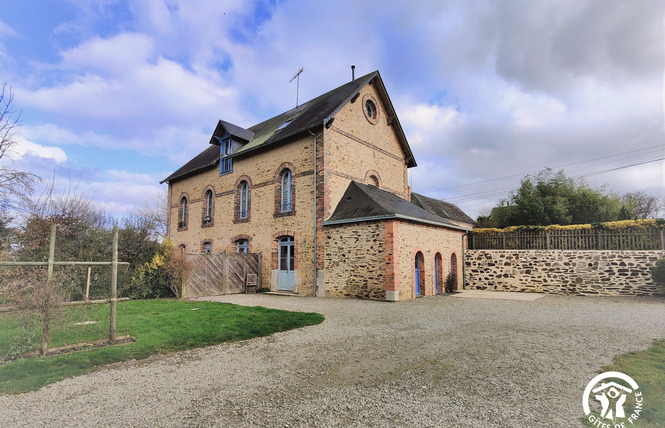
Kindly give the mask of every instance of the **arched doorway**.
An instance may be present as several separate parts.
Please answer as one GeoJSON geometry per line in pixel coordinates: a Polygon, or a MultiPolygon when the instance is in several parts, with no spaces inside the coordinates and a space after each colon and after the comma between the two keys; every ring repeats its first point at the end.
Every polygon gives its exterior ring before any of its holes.
{"type": "Polygon", "coordinates": [[[434,260],[435,285],[435,293],[442,293],[445,291],[443,285],[443,276],[442,261],[442,257],[440,253],[436,253],[434,260]]]}
{"type": "Polygon", "coordinates": [[[422,252],[418,251],[415,257],[415,292],[416,296],[425,295],[425,276],[424,261],[424,257],[422,252]]]}
{"type": "Polygon", "coordinates": [[[279,239],[278,266],[279,271],[278,284],[278,290],[293,291],[294,285],[294,238],[291,236],[284,236],[279,239]]]}
{"type": "Polygon", "coordinates": [[[452,289],[457,291],[458,287],[458,276],[457,274],[458,270],[457,261],[457,257],[455,253],[454,252],[451,256],[450,261],[450,272],[453,278],[453,285],[452,289]]]}

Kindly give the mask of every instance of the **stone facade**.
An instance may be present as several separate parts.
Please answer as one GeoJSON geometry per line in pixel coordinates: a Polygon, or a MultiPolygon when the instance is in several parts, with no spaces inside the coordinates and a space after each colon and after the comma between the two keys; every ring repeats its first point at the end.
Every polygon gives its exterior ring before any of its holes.
{"type": "Polygon", "coordinates": [[[531,250],[468,250],[465,259],[466,263],[465,270],[467,289],[537,292],[553,294],[594,295],[610,296],[663,294],[664,290],[652,281],[650,269],[658,259],[665,256],[665,251],[591,251],[531,250]]]}
{"type": "Polygon", "coordinates": [[[323,222],[331,216],[351,181],[372,184],[410,202],[407,169],[415,164],[398,121],[377,73],[377,78],[362,86],[357,94],[341,104],[332,119],[277,143],[245,154],[239,152],[233,157],[232,172],[220,174],[219,164],[169,179],[169,238],[187,253],[206,251],[208,247],[215,253],[236,251],[238,239],[248,240],[250,252],[263,254],[261,286],[279,291],[279,238],[292,236],[295,271],[293,293],[306,294],[314,293],[314,277],[316,272],[317,295],[392,300],[413,299],[413,263],[417,247],[425,254],[426,295],[434,294],[433,260],[436,253],[440,253],[444,272],[448,272],[451,254],[455,253],[461,262],[462,244],[460,231],[405,222],[372,222],[347,225],[324,226],[323,222]],[[292,173],[292,211],[285,214],[280,210],[281,174],[287,167],[292,173]],[[241,205],[240,190],[245,181],[248,186],[247,214],[239,215],[241,205]],[[180,203],[183,197],[188,201],[188,216],[185,228],[180,222],[182,215],[180,203]],[[371,100],[376,108],[374,115],[367,115],[365,100],[371,100]],[[213,207],[207,207],[206,194],[210,190],[214,195],[213,207]]]}
{"type": "Polygon", "coordinates": [[[249,251],[264,254],[262,286],[277,290],[277,281],[271,281],[277,262],[277,239],[282,236],[294,236],[296,253],[295,292],[312,293],[313,282],[313,190],[314,186],[313,167],[313,137],[309,136],[279,147],[258,153],[253,156],[234,159],[233,173],[221,175],[216,168],[171,183],[169,190],[170,196],[169,236],[176,246],[185,246],[185,251],[189,253],[202,251],[204,242],[212,242],[212,252],[237,252],[237,239],[248,239],[249,251]],[[276,199],[280,197],[281,175],[286,163],[291,168],[294,208],[288,215],[275,214],[276,199]],[[238,220],[238,185],[244,178],[249,184],[249,199],[247,220],[238,220]],[[204,224],[200,215],[205,201],[204,196],[206,189],[214,189],[213,227],[204,224]],[[189,197],[189,216],[187,229],[177,228],[179,201],[183,195],[189,197]]]}
{"type": "Polygon", "coordinates": [[[459,289],[461,286],[462,270],[461,259],[462,239],[464,232],[450,229],[397,220],[373,221],[326,226],[325,274],[326,278],[325,295],[329,297],[353,297],[383,300],[408,300],[416,298],[415,267],[415,257],[420,251],[423,261],[422,271],[424,288],[420,295],[427,296],[443,292],[446,275],[451,271],[451,258],[458,258],[456,269],[459,289]],[[435,276],[435,260],[438,254],[439,273],[435,276]]]}
{"type": "Polygon", "coordinates": [[[451,259],[457,259],[456,273],[458,279],[456,288],[462,288],[462,253],[464,232],[462,231],[400,221],[396,221],[395,228],[396,233],[395,246],[396,257],[395,263],[398,268],[397,277],[399,281],[397,285],[400,301],[416,298],[415,279],[415,259],[418,252],[422,252],[424,264],[424,292],[420,294],[426,296],[437,294],[444,291],[443,285],[448,274],[452,268],[451,259]],[[435,287],[435,258],[438,252],[441,256],[441,264],[439,285],[435,287]]]}
{"type": "Polygon", "coordinates": [[[385,241],[385,222],[367,222],[363,223],[352,223],[325,227],[326,242],[325,263],[325,297],[351,297],[381,300],[385,300],[386,271],[385,267],[386,261],[384,257],[386,252],[385,241]]]}

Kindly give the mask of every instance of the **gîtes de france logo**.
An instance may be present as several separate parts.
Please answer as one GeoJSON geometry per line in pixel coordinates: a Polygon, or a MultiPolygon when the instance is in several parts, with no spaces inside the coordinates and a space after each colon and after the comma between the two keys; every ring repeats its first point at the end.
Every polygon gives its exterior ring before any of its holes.
{"type": "Polygon", "coordinates": [[[594,427],[603,428],[623,428],[633,425],[639,417],[643,406],[643,397],[638,385],[630,376],[620,372],[611,371],[603,373],[593,378],[586,386],[583,397],[583,409],[587,419],[594,427]],[[600,407],[600,418],[592,413],[590,406],[590,397],[597,403],[594,408],[600,407]],[[619,384],[618,380],[623,381],[619,384]]]}

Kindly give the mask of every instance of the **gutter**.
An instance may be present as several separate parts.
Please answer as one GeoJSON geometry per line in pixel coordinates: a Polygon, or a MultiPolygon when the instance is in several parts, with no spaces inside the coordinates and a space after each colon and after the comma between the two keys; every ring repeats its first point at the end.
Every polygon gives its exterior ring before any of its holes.
{"type": "MultiPolygon", "coordinates": [[[[461,238],[462,240],[462,262],[461,260],[462,266],[462,283],[463,289],[466,289],[465,272],[465,253],[464,238],[469,236],[468,235],[469,231],[467,230],[461,238]]],[[[468,243],[468,239],[467,237],[467,241],[468,243]]]]}
{"type": "Polygon", "coordinates": [[[443,227],[463,231],[468,234],[469,229],[446,223],[442,223],[424,219],[404,215],[398,214],[390,214],[386,215],[371,216],[349,219],[325,221],[323,226],[363,222],[383,220],[404,220],[443,227]]]}
{"type": "MultiPolygon", "coordinates": [[[[313,243],[313,297],[316,297],[317,293],[317,219],[317,171],[317,140],[316,135],[309,129],[306,130],[311,134],[313,138],[314,168],[314,185],[313,189],[314,213],[314,223],[313,230],[314,228],[313,243]]],[[[323,133],[325,127],[321,129],[323,133]]]]}

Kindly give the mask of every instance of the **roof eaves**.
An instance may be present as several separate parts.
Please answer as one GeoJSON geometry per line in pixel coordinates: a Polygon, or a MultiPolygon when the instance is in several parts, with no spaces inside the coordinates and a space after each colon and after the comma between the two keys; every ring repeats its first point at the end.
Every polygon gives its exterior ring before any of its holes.
{"type": "Polygon", "coordinates": [[[333,117],[346,105],[359,93],[361,89],[372,82],[379,74],[378,70],[376,70],[369,74],[358,79],[362,82],[363,79],[367,81],[364,83],[359,83],[356,89],[348,96],[343,100],[338,105],[323,121],[323,123],[328,124],[333,117]]]}
{"type": "Polygon", "coordinates": [[[390,214],[386,215],[381,215],[335,220],[323,221],[323,226],[364,222],[388,220],[403,220],[442,227],[464,231],[471,231],[471,228],[466,228],[448,223],[444,222],[437,222],[425,219],[399,214],[390,214]]]}
{"type": "Polygon", "coordinates": [[[411,150],[407,139],[398,117],[395,109],[389,96],[379,72],[376,70],[376,75],[380,78],[376,79],[380,84],[377,87],[377,91],[383,100],[385,105],[389,108],[392,119],[392,125],[398,136],[399,141],[403,142],[403,148],[405,152],[407,164],[409,168],[418,166],[417,165],[415,158],[411,150]]]}
{"type": "Polygon", "coordinates": [[[200,165],[193,169],[180,173],[176,173],[172,174],[160,182],[160,184],[172,182],[174,180],[182,178],[198,172],[202,170],[208,169],[216,165],[219,159],[215,159],[217,160],[200,165]]]}

